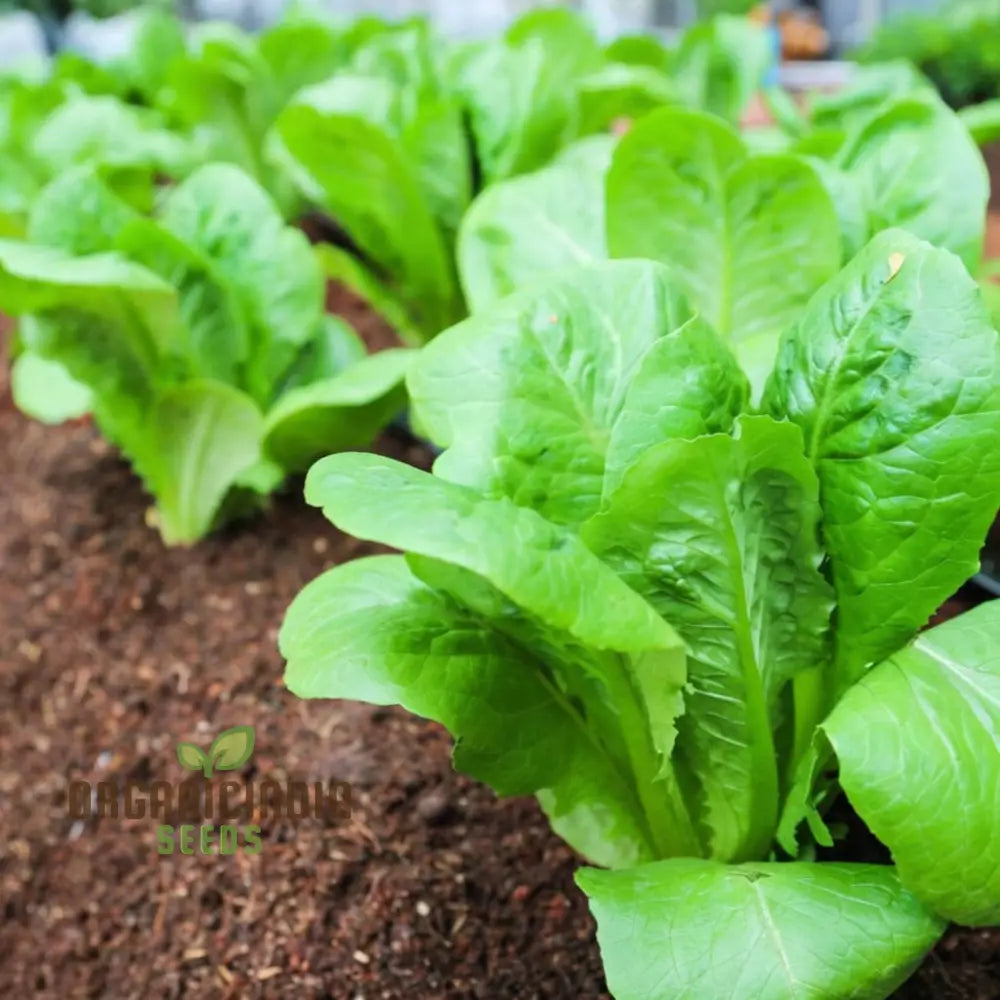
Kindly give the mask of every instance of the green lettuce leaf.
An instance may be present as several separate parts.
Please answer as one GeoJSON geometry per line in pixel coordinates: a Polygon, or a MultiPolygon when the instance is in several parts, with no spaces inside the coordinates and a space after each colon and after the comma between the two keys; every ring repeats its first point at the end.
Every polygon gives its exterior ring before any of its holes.
{"type": "Polygon", "coordinates": [[[694,26],[686,31],[671,63],[671,70],[682,101],[692,108],[706,111],[735,123],[747,107],[753,95],[762,85],[766,71],[774,60],[767,34],[744,18],[721,15],[694,26]]]}
{"type": "Polygon", "coordinates": [[[56,108],[37,129],[32,145],[33,154],[51,177],[77,164],[92,163],[106,166],[139,168],[177,178],[184,175],[193,165],[192,151],[182,137],[167,130],[157,116],[148,111],[130,106],[111,96],[77,96],[56,108]]]}
{"type": "Polygon", "coordinates": [[[679,859],[657,862],[628,871],[608,872],[586,869],[577,874],[578,883],[589,897],[611,991],[617,1000],[705,1000],[718,997],[752,1000],[884,1000],[910,975],[944,930],[944,923],[931,915],[902,887],[892,867],[841,863],[746,864],[731,867],[708,861],[679,859]]]}
{"type": "Polygon", "coordinates": [[[252,37],[233,25],[220,22],[199,25],[192,34],[187,55],[172,60],[157,103],[172,121],[188,132],[200,147],[203,159],[214,159],[236,164],[264,185],[277,180],[262,160],[264,138],[281,107],[279,87],[252,37]]]}
{"type": "Polygon", "coordinates": [[[671,69],[674,53],[659,38],[649,34],[622,35],[614,40],[605,48],[605,55],[609,61],[632,66],[648,66],[666,73],[671,69]]]}
{"type": "Polygon", "coordinates": [[[604,59],[596,39],[581,19],[566,9],[542,9],[530,12],[512,26],[503,41],[467,47],[456,56],[451,83],[467,109],[475,141],[477,157],[485,185],[542,167],[559,149],[580,134],[579,113],[575,83],[601,68],[604,59]]]}
{"type": "MultiPolygon", "coordinates": [[[[618,767],[622,797],[631,801],[632,824],[643,830],[641,841],[605,843],[600,852],[606,864],[622,864],[628,856],[647,856],[670,848],[699,851],[668,764],[683,681],[683,648],[673,631],[572,535],[505,500],[486,500],[469,490],[385,459],[361,455],[338,455],[316,464],[307,481],[307,499],[345,530],[409,550],[411,565],[435,584],[461,582],[450,594],[520,646],[567,712],[594,762],[562,788],[538,787],[559,831],[588,854],[601,845],[594,831],[617,821],[618,807],[610,800],[609,812],[595,811],[596,772],[618,767]],[[589,719],[610,709],[621,716],[626,741],[620,746],[589,719]],[[573,786],[587,797],[580,802],[567,789],[573,786]],[[504,543],[493,548],[490,538],[504,543]]],[[[290,622],[285,628],[293,638],[301,628],[290,622]]],[[[434,693],[433,681],[428,679],[428,697],[434,693]]]]}
{"type": "Polygon", "coordinates": [[[173,61],[184,56],[186,52],[184,32],[180,20],[171,12],[152,5],[137,9],[138,22],[129,51],[114,62],[111,68],[115,76],[124,81],[126,88],[136,91],[143,96],[148,104],[155,105],[161,89],[165,86],[173,61]]]}
{"type": "Polygon", "coordinates": [[[72,378],[88,388],[92,395],[94,415],[103,432],[124,451],[142,474],[147,469],[150,453],[144,418],[162,380],[169,374],[162,360],[178,329],[176,293],[173,288],[145,269],[111,253],[72,259],[56,249],[0,240],[0,300],[6,313],[13,315],[32,314],[20,327],[24,346],[29,352],[62,365],[72,378]]]}
{"type": "Polygon", "coordinates": [[[263,418],[254,402],[242,392],[218,382],[196,379],[165,390],[155,400],[149,419],[149,456],[142,471],[156,498],[159,527],[166,544],[190,544],[209,532],[221,504],[238,478],[259,460],[263,418]]]}
{"type": "Polygon", "coordinates": [[[380,556],[356,560],[325,573],[305,588],[289,609],[278,640],[288,663],[284,682],[300,697],[349,697],[377,704],[399,703],[418,714],[442,723],[456,736],[455,763],[460,770],[490,784],[501,795],[527,795],[544,789],[555,825],[568,824],[582,853],[608,864],[628,864],[654,856],[645,821],[614,760],[589,734],[533,653],[469,609],[415,579],[401,557],[380,556]]]}
{"type": "Polygon", "coordinates": [[[417,352],[406,350],[387,350],[357,361],[331,377],[304,385],[285,393],[266,416],[263,449],[270,458],[289,471],[303,471],[318,457],[332,452],[367,446],[386,423],[402,411],[406,399],[404,377],[417,352]]]}
{"type": "Polygon", "coordinates": [[[832,592],[819,571],[822,556],[817,541],[820,512],[816,476],[804,455],[801,433],[795,426],[762,417],[742,417],[733,434],[669,440],[646,451],[628,471],[597,517],[583,528],[583,541],[681,632],[689,653],[689,684],[685,715],[680,721],[680,757],[698,781],[704,828],[709,832],[712,856],[727,861],[766,856],[776,829],[781,783],[774,735],[781,691],[797,673],[827,662],[832,592]]]}
{"type": "Polygon", "coordinates": [[[895,225],[960,256],[971,271],[977,268],[982,252],[990,181],[982,157],[970,135],[956,115],[937,97],[927,94],[920,96],[910,96],[888,104],[851,137],[838,158],[839,166],[860,183],[870,215],[872,233],[895,225]]]}
{"type": "Polygon", "coordinates": [[[294,16],[263,31],[258,38],[258,51],[270,70],[278,104],[284,105],[302,88],[319,83],[346,67],[350,58],[348,41],[343,31],[320,20],[304,16],[294,16]]]}
{"type": "Polygon", "coordinates": [[[86,255],[114,250],[119,232],[139,216],[134,209],[113,191],[103,170],[91,164],[68,169],[44,187],[32,204],[27,233],[29,241],[59,248],[74,255],[86,255]]]}
{"type": "Polygon", "coordinates": [[[737,355],[758,390],[772,364],[779,334],[795,319],[814,291],[837,272],[841,255],[839,228],[835,209],[819,177],[808,164],[793,156],[748,156],[738,135],[718,119],[700,113],[663,108],[640,121],[619,143],[607,180],[607,227],[609,252],[616,257],[648,257],[671,266],[690,300],[719,332],[733,340],[737,355]]]}
{"type": "Polygon", "coordinates": [[[854,66],[848,85],[834,92],[813,95],[811,99],[811,116],[815,127],[825,130],[853,131],[862,126],[884,107],[897,99],[933,92],[932,84],[910,62],[899,60],[873,65],[854,66]]]}
{"type": "Polygon", "coordinates": [[[996,836],[996,820],[1000,812],[1000,601],[993,601],[920,635],[914,642],[876,667],[844,695],[822,727],[839,760],[839,781],[865,824],[891,849],[902,883],[932,911],[954,922],[977,926],[1000,924],[1000,844],[996,836]]]}
{"type": "Polygon", "coordinates": [[[881,233],[831,282],[818,293],[784,339],[762,406],[777,418],[789,418],[800,426],[821,484],[824,542],[830,558],[838,605],[836,689],[845,690],[872,664],[884,659],[911,638],[933,611],[977,570],[979,548],[1000,501],[1000,344],[975,284],[956,257],[898,230],[881,233]]]}
{"type": "Polygon", "coordinates": [[[975,142],[980,147],[1000,141],[1000,97],[961,109],[958,113],[959,119],[969,132],[975,142]]]}
{"type": "Polygon", "coordinates": [[[749,386],[730,349],[700,316],[695,316],[655,342],[646,352],[630,381],[620,413],[612,428],[607,447],[604,475],[604,497],[611,494],[627,471],[646,450],[672,439],[696,438],[703,435],[730,432],[736,417],[748,406],[749,386]]]}
{"type": "MultiPolygon", "coordinates": [[[[570,533],[505,500],[486,500],[473,491],[380,457],[348,454],[326,458],[309,472],[306,500],[322,506],[327,517],[348,532],[407,550],[412,567],[480,611],[486,608],[501,621],[540,638],[542,646],[560,653],[548,669],[557,670],[556,684],[601,714],[610,706],[619,715],[628,780],[646,818],[650,842],[659,851],[701,852],[669,764],[684,675],[683,645],[671,628],[570,533]],[[599,687],[601,695],[580,685],[581,674],[599,687]],[[486,600],[476,597],[485,584],[493,596],[486,600]],[[482,579],[466,598],[467,584],[477,577],[482,579]],[[492,538],[503,543],[495,547],[484,540],[492,538]],[[457,572],[462,587],[452,587],[457,572]],[[442,576],[441,565],[453,568],[442,576]]],[[[607,740],[613,731],[605,727],[601,735],[607,740]]]]}
{"type": "Polygon", "coordinates": [[[170,192],[160,214],[162,225],[179,239],[210,257],[216,268],[237,291],[247,310],[251,337],[246,378],[250,393],[262,403],[268,403],[297,354],[318,327],[322,312],[323,282],[320,267],[303,233],[285,224],[274,202],[249,176],[228,164],[210,164],[202,167],[170,192]]]}
{"type": "Polygon", "coordinates": [[[476,200],[462,222],[457,251],[462,286],[471,311],[479,311],[546,273],[606,258],[604,184],[615,142],[611,136],[595,136],[567,147],[550,165],[533,173],[489,186],[476,200]]]}
{"type": "Polygon", "coordinates": [[[10,375],[10,388],[15,405],[25,414],[46,424],[57,424],[84,416],[90,412],[93,403],[91,391],[85,386],[73,379],[61,364],[41,357],[29,351],[19,355],[12,364],[10,375]]]}
{"type": "Polygon", "coordinates": [[[605,459],[615,422],[620,416],[632,376],[649,348],[691,319],[690,311],[670,272],[649,260],[601,263],[503,301],[481,319],[475,316],[448,331],[425,349],[407,380],[417,421],[433,441],[448,448],[434,468],[440,476],[535,509],[554,523],[577,524],[595,513],[603,494],[605,459]]]}
{"type": "Polygon", "coordinates": [[[299,355],[282,386],[283,392],[336,376],[350,365],[366,357],[367,351],[363,341],[350,325],[342,317],[326,314],[322,318],[319,330],[299,355]]]}
{"type": "Polygon", "coordinates": [[[579,131],[581,135],[604,132],[617,124],[636,120],[658,107],[677,102],[677,90],[671,78],[665,73],[649,66],[610,63],[597,71],[582,78],[578,85],[579,119],[579,131]]]}
{"type": "Polygon", "coordinates": [[[460,310],[458,290],[451,259],[416,172],[401,143],[383,124],[367,120],[351,107],[358,99],[356,82],[342,77],[301,92],[275,123],[271,155],[287,171],[302,193],[334,218],[405,305],[413,327],[419,328],[425,340],[456,320],[460,310]]]}
{"type": "Polygon", "coordinates": [[[170,353],[183,361],[183,372],[205,377],[239,386],[251,343],[248,311],[237,290],[221,271],[217,262],[193,244],[187,243],[155,220],[141,217],[132,220],[119,231],[116,240],[116,248],[161,277],[177,290],[181,323],[170,345],[170,353]]]}

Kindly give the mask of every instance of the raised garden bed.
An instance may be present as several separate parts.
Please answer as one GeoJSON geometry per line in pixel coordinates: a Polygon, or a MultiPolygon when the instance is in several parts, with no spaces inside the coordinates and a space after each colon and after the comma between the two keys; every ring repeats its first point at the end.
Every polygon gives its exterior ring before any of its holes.
{"type": "MultiPolygon", "coordinates": [[[[65,997],[393,998],[538,998],[592,1000],[606,997],[592,920],[572,877],[579,860],[552,832],[533,800],[498,801],[488,790],[453,773],[446,733],[397,709],[299,701],[283,689],[275,635],[285,608],[301,586],[324,568],[373,550],[338,533],[291,488],[251,527],[216,536],[190,549],[166,550],[145,520],[148,500],[129,470],[86,424],[45,429],[13,411],[5,386],[0,407],[0,546],[4,656],[0,685],[0,956],[4,986],[11,996],[65,997]],[[356,792],[355,813],[348,823],[265,824],[261,854],[228,858],[160,857],[149,820],[73,822],[63,801],[67,780],[175,778],[174,737],[204,742],[227,725],[255,725],[258,747],[250,773],[350,781],[356,792]]],[[[918,973],[896,996],[902,1000],[995,1000],[1000,973],[1000,930],[955,930],[946,935],[918,973]]],[[[430,456],[414,443],[386,435],[378,450],[426,468],[430,456]]],[[[861,835],[850,842],[855,857],[871,861],[871,843],[861,835]]],[[[966,589],[946,609],[957,613],[980,598],[966,589]]]]}

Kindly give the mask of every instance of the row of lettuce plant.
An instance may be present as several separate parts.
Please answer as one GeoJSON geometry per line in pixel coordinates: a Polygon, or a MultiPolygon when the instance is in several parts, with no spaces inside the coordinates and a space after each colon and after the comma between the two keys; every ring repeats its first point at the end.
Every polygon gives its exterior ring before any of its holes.
{"type": "Polygon", "coordinates": [[[148,11],[129,54],[104,67],[65,52],[46,70],[7,73],[0,81],[0,235],[12,237],[0,246],[0,310],[20,317],[13,380],[15,400],[26,413],[52,423],[91,412],[105,435],[128,457],[156,500],[158,523],[167,542],[191,542],[226,520],[258,505],[287,475],[337,447],[362,446],[405,404],[400,382],[410,354],[399,350],[369,360],[346,324],[323,315],[323,279],[343,280],[380,309],[406,343],[420,344],[467,312],[454,267],[456,235],[471,198],[494,183],[542,165],[572,140],[676,98],[680,92],[735,118],[765,66],[758,32],[734,18],[692,30],[673,54],[652,39],[623,39],[604,50],[582,20],[563,10],[527,14],[500,39],[472,44],[442,43],[421,19],[394,25],[367,17],[340,28],[298,15],[255,38],[227,24],[205,24],[187,32],[170,14],[148,11]],[[313,250],[292,227],[310,207],[328,214],[340,237],[313,250]],[[758,52],[749,66],[738,61],[745,51],[758,52]]]}
{"type": "Polygon", "coordinates": [[[404,404],[399,387],[408,356],[402,352],[352,369],[362,354],[343,324],[321,318],[322,281],[301,237],[280,225],[313,204],[329,214],[344,238],[315,250],[324,275],[346,281],[379,308],[405,340],[414,344],[544,272],[606,256],[652,256],[677,270],[689,299],[729,337],[758,387],[768,369],[777,335],[813,291],[875,230],[896,224],[960,253],[972,268],[981,249],[985,172],[960,124],[912,72],[892,67],[869,71],[848,94],[815,102],[808,119],[773,95],[782,129],[739,136],[731,125],[752,94],[767,59],[760,32],[733,18],[692,28],[674,52],[651,39],[624,38],[603,50],[579,18],[552,10],[528,14],[500,40],[448,46],[443,60],[425,21],[391,25],[365,18],[341,30],[310,19],[291,19],[256,39],[229,26],[207,25],[186,39],[176,20],[151,11],[131,55],[106,68],[65,53],[44,80],[10,76],[0,88],[4,160],[0,197],[6,227],[29,241],[4,245],[0,308],[23,316],[14,375],[15,398],[26,412],[51,422],[88,411],[135,465],[158,501],[166,539],[187,542],[249,506],[320,452],[363,443],[404,404]],[[178,320],[136,348],[134,311],[108,307],[129,281],[142,284],[146,303],[158,278],[178,320]],[[164,428],[164,411],[184,427],[203,427],[202,457],[182,443],[162,469],[148,428],[164,428]],[[316,417],[291,454],[274,451],[298,404],[316,417]],[[268,339],[327,359],[310,369],[273,354],[268,339]],[[281,313],[279,330],[258,301],[288,295],[308,307],[281,313]],[[616,151],[609,125],[638,118],[665,103],[671,105],[639,122],[616,151]],[[230,420],[237,405],[220,406],[219,384],[238,390],[250,421],[230,420]],[[157,409],[162,394],[196,379],[181,408],[157,409]],[[281,279],[271,291],[241,279],[272,266],[281,279]],[[176,204],[207,203],[197,222],[179,223],[176,204]],[[213,186],[238,194],[221,196],[232,212],[208,212],[213,186]],[[779,254],[767,235],[774,226],[786,234],[779,254]],[[198,165],[218,156],[237,162],[231,167],[198,165]],[[128,261],[128,278],[103,272],[128,261]],[[944,144],[951,154],[939,165],[932,152],[944,144]],[[231,462],[205,457],[230,448],[231,462]],[[31,283],[48,287],[45,295],[24,292],[31,283]],[[135,377],[136,353],[148,371],[135,377]],[[274,365],[269,386],[260,370],[274,365]]]}
{"type": "Polygon", "coordinates": [[[861,73],[848,91],[814,101],[807,115],[790,108],[783,127],[762,137],[757,131],[740,133],[716,116],[675,107],[656,110],[639,121],[622,140],[600,135],[571,145],[543,170],[493,186],[476,199],[463,221],[458,242],[459,271],[467,300],[475,313],[538,275],[606,257],[649,257],[674,268],[689,298],[735,346],[755,383],[769,371],[776,339],[812,293],[877,232],[896,225],[959,255],[972,273],[981,273],[989,179],[981,154],[959,118],[909,69],[885,66],[873,74],[861,73]]]}
{"type": "Polygon", "coordinates": [[[649,113],[620,140],[598,134],[566,147],[548,167],[492,186],[472,202],[458,236],[459,274],[473,315],[425,346],[406,375],[415,423],[443,450],[431,475],[371,454],[331,455],[309,471],[305,497],[343,531],[402,551],[333,568],[306,587],[290,608],[280,635],[288,687],[301,696],[396,704],[444,724],[455,737],[455,767],[506,795],[536,795],[554,830],[592,864],[577,876],[595,915],[609,986],[617,1000],[884,1000],[910,975],[950,923],[1000,926],[1000,855],[995,834],[1000,791],[1000,602],[921,633],[935,609],[975,571],[983,538],[1000,502],[1000,344],[977,282],[989,183],[967,128],[911,70],[886,66],[860,75],[846,93],[814,101],[806,114],[771,94],[782,127],[766,136],[742,136],[717,116],[673,107],[649,113]],[[886,847],[891,864],[830,860],[846,805],[886,847]]]}
{"type": "Polygon", "coordinates": [[[725,18],[689,31],[673,54],[653,39],[622,39],[603,50],[586,24],[566,10],[543,10],[527,14],[497,41],[453,44],[433,36],[424,20],[390,24],[367,18],[341,29],[306,18],[292,18],[256,38],[224,23],[199,26],[186,37],[179,23],[161,12],[150,12],[129,56],[106,68],[64,53],[44,80],[9,78],[0,90],[9,123],[0,143],[13,166],[2,188],[8,229],[24,219],[40,184],[75,162],[146,168],[176,179],[206,159],[235,162],[271,190],[290,219],[303,209],[303,196],[331,213],[362,254],[361,260],[382,269],[412,311],[424,339],[441,329],[431,305],[441,302],[448,320],[461,310],[460,296],[448,285],[451,239],[471,196],[492,182],[539,167],[570,140],[677,99],[736,119],[766,68],[767,49],[760,32],[738,19],[725,18]],[[399,231],[406,224],[420,253],[408,251],[399,231]],[[399,193],[394,201],[386,197],[389,184],[399,193]]]}

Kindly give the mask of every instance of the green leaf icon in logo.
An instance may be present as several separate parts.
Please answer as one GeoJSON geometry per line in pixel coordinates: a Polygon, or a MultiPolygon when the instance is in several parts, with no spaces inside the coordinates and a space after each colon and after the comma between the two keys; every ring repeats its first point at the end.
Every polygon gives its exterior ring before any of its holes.
{"type": "Polygon", "coordinates": [[[253,726],[238,726],[223,731],[213,742],[207,753],[192,743],[182,742],[177,745],[177,756],[182,767],[191,770],[200,771],[209,779],[214,771],[236,770],[249,759],[253,751],[255,735],[253,726]]]}
{"type": "Polygon", "coordinates": [[[183,768],[196,771],[202,770],[207,766],[211,767],[208,759],[201,749],[193,743],[182,742],[177,745],[177,755],[179,761],[183,768]]]}

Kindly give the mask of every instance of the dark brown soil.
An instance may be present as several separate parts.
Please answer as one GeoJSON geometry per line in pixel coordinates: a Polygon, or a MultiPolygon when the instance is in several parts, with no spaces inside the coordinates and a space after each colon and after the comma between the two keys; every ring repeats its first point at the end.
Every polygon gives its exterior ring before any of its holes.
{"type": "Polygon", "coordinates": [[[1000,143],[991,143],[982,150],[989,171],[991,190],[990,211],[1000,211],[1000,143]]]}
{"type": "Polygon", "coordinates": [[[345,286],[328,280],[326,292],[326,311],[342,316],[355,330],[365,343],[370,353],[402,346],[402,342],[394,331],[372,311],[370,307],[357,295],[345,286]]]}
{"type": "MultiPolygon", "coordinates": [[[[0,996],[15,998],[135,997],[348,998],[602,998],[600,964],[585,903],[573,885],[574,856],[554,837],[533,801],[498,801],[489,791],[452,773],[448,738],[441,729],[400,712],[352,704],[300,702],[283,689],[275,636],[285,608],[300,587],[324,568],[370,550],[337,532],[292,489],[255,523],[185,550],[165,550],[144,520],[148,501],[125,465],[84,425],[46,429],[14,413],[4,392],[0,425],[0,996]],[[174,745],[183,739],[206,745],[224,727],[249,724],[257,728],[252,774],[352,782],[356,810],[349,823],[264,824],[262,853],[229,857],[159,856],[152,820],[73,822],[63,800],[68,779],[180,780],[174,745]]],[[[420,447],[385,439],[381,449],[425,467],[429,457],[420,447]]]]}
{"type": "MultiPolygon", "coordinates": [[[[297,701],[283,687],[275,637],[284,609],[301,586],[324,568],[371,550],[335,531],[291,489],[260,520],[186,550],[165,550],[144,519],[148,501],[127,468],[86,423],[50,429],[28,422],[10,407],[0,358],[0,934],[0,996],[15,998],[229,998],[383,1000],[456,998],[590,1000],[606,997],[591,919],[572,879],[577,859],[551,834],[534,801],[503,801],[451,771],[449,739],[440,728],[393,709],[297,701]],[[63,801],[68,780],[180,780],[174,745],[184,739],[205,746],[222,728],[255,725],[257,750],[245,776],[350,781],[355,811],[348,822],[263,822],[263,852],[222,857],[158,855],[153,820],[72,820],[63,801]]],[[[1000,932],[954,931],[898,996],[902,1000],[996,1000],[1000,995],[1000,932]]],[[[386,437],[379,449],[426,467],[429,454],[411,442],[386,437]]]]}

